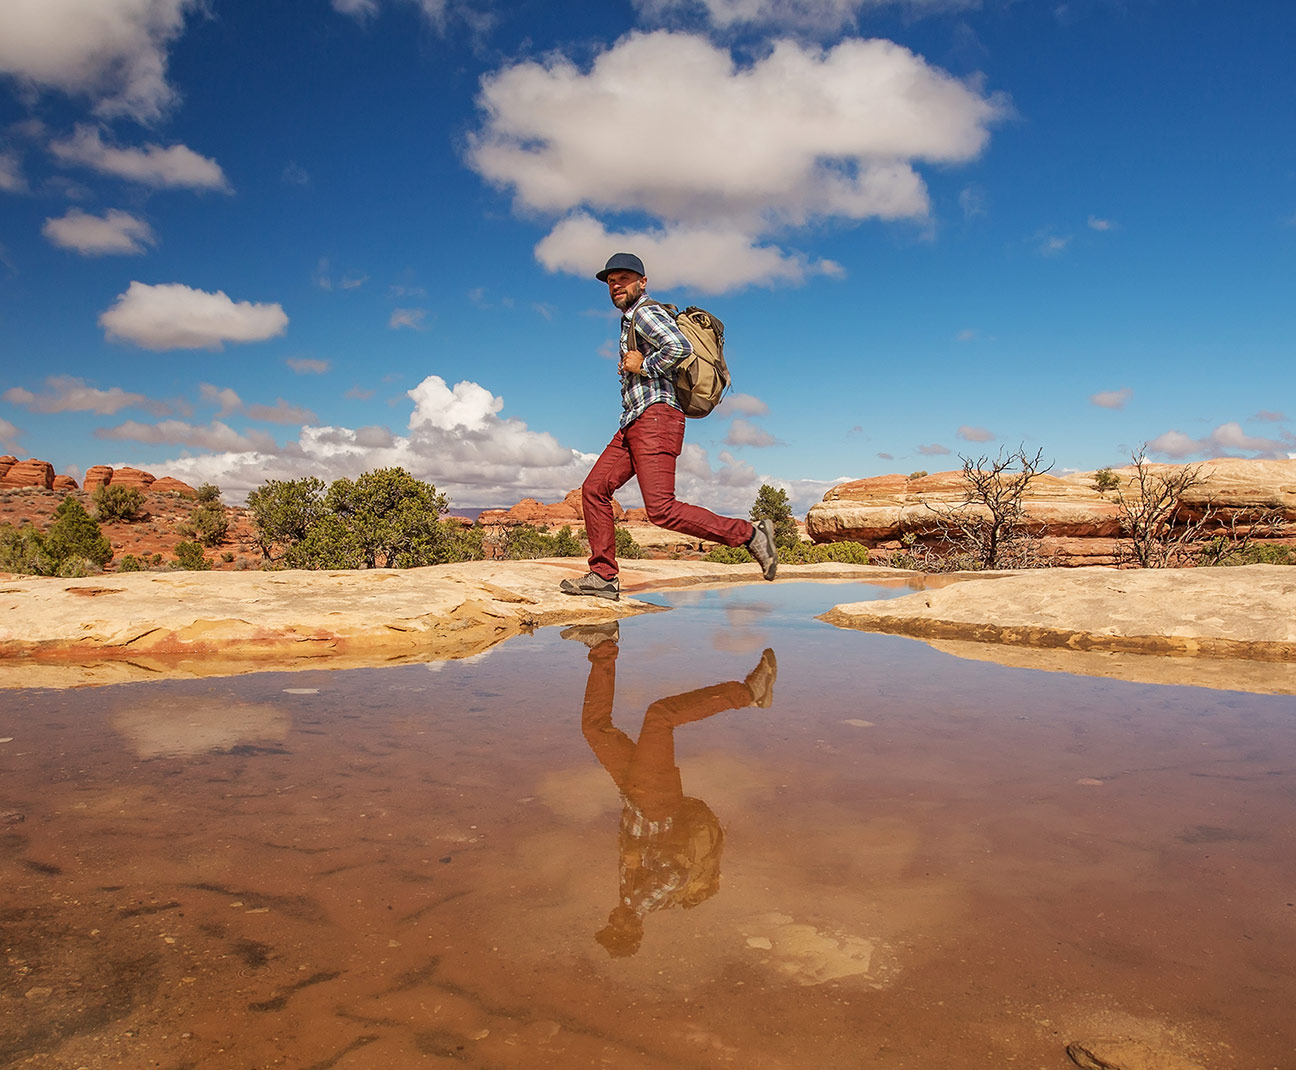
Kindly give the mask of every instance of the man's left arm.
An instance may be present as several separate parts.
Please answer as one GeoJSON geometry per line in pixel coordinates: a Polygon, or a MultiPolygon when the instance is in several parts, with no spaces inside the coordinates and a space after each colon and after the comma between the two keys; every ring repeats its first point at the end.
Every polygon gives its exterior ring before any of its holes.
{"type": "Polygon", "coordinates": [[[639,374],[647,376],[670,377],[676,369],[692,352],[691,345],[668,312],[659,305],[648,305],[640,310],[636,320],[639,333],[651,343],[653,349],[643,351],[642,364],[639,374]]]}

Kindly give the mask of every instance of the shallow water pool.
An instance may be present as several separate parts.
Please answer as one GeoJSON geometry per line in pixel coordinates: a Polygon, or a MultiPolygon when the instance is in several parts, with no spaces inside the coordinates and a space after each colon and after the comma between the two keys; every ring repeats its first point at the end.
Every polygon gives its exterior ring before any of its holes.
{"type": "Polygon", "coordinates": [[[616,631],[543,629],[467,662],[4,694],[0,726],[0,909],[0,1066],[256,1068],[482,1067],[813,1068],[1070,1067],[1068,1043],[1118,1044],[1172,1067],[1289,1068],[1296,1064],[1296,834],[1296,710],[1290,697],[1131,684],[962,661],[906,639],[838,630],[813,619],[833,604],[907,593],[863,584],[781,584],[655,594],[672,611],[623,620],[616,631]]]}

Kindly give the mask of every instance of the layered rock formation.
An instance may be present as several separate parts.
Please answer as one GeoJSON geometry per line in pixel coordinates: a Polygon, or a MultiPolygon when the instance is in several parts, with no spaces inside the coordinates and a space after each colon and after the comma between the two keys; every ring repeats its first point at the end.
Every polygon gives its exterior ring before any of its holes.
{"type": "Polygon", "coordinates": [[[10,455],[0,457],[0,487],[36,487],[53,490],[55,477],[53,466],[48,462],[35,459],[20,461],[10,455]]]}
{"type": "MultiPolygon", "coordinates": [[[[197,496],[194,488],[179,480],[169,477],[157,478],[149,472],[130,467],[115,468],[105,465],[94,465],[86,471],[83,489],[90,493],[105,485],[124,486],[157,493],[172,493],[187,497],[197,496]]],[[[0,456],[0,488],[13,487],[33,487],[59,491],[78,490],[78,483],[73,477],[55,474],[51,463],[36,459],[18,461],[13,455],[0,456]]]]}
{"type": "MultiPolygon", "coordinates": [[[[961,472],[949,471],[913,478],[893,474],[854,481],[834,487],[807,513],[807,533],[814,542],[856,541],[879,549],[898,549],[907,534],[921,541],[936,541],[942,532],[942,512],[958,506],[965,496],[961,472]]],[[[1097,491],[1094,472],[1037,476],[1030,485],[1024,500],[1027,523],[1042,538],[1041,551],[1063,563],[1113,563],[1121,531],[1117,499],[1118,493],[1133,503],[1140,495],[1133,466],[1112,470],[1120,482],[1119,490],[1097,491]]],[[[1281,536],[1296,535],[1296,460],[1264,460],[1218,459],[1196,465],[1203,482],[1187,490],[1182,498],[1186,518],[1200,519],[1210,512],[1214,526],[1221,530],[1231,523],[1247,523],[1264,513],[1282,520],[1281,536]]],[[[1183,470],[1183,465],[1150,464],[1147,470],[1162,475],[1183,470]]]]}

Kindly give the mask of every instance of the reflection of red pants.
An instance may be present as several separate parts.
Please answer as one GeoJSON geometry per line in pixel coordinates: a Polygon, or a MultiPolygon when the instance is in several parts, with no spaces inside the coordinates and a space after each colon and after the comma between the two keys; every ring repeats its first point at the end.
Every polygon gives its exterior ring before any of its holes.
{"type": "Polygon", "coordinates": [[[618,651],[615,643],[605,643],[590,651],[591,666],[582,711],[582,730],[588,744],[624,796],[651,820],[659,820],[677,813],[684,799],[679,771],[675,763],[673,731],[677,726],[708,717],[723,711],[752,705],[752,693],[746,684],[735,681],[713,685],[659,700],[648,707],[637,743],[614,726],[611,718],[615,687],[615,664],[618,651]]]}
{"type": "Polygon", "coordinates": [[[604,579],[612,579],[619,573],[615,552],[615,530],[611,496],[633,476],[637,476],[649,522],[697,538],[737,546],[750,540],[754,528],[748,521],[721,517],[705,509],[678,501],[675,497],[676,461],[682,450],[685,418],[682,412],[663,402],[651,406],[627,427],[618,431],[600,456],[582,485],[583,517],[591,549],[589,568],[604,579]]]}

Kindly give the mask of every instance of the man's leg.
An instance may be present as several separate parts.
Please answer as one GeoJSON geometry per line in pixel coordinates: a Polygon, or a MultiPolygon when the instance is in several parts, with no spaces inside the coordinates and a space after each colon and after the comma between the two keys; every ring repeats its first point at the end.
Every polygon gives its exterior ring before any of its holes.
{"type": "Polygon", "coordinates": [[[653,524],[697,538],[719,542],[731,546],[744,545],[752,539],[755,529],[750,521],[722,517],[703,508],[678,501],[675,496],[676,461],[682,449],[685,418],[681,412],[664,403],[651,407],[624,431],[623,436],[632,460],[633,471],[637,475],[649,521],[653,524]]]}
{"type": "Polygon", "coordinates": [[[582,507],[586,533],[590,545],[589,570],[607,581],[615,578],[619,570],[615,554],[615,526],[612,507],[612,497],[616,490],[626,483],[634,472],[634,463],[623,432],[618,431],[595,463],[582,485],[582,507]]]}

